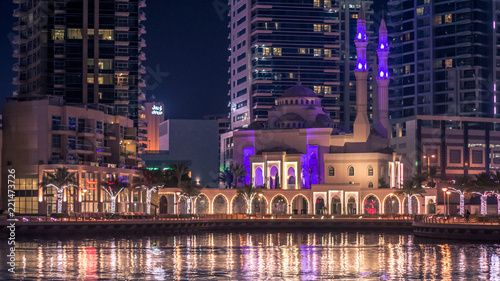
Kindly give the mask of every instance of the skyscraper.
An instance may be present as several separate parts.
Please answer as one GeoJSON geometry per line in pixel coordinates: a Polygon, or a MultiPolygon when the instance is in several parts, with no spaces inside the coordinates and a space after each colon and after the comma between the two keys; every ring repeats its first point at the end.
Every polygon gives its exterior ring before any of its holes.
{"type": "MultiPolygon", "coordinates": [[[[352,71],[356,66],[356,49],[354,43],[358,13],[362,5],[367,13],[367,19],[372,14],[371,7],[372,1],[350,0],[339,1],[321,0],[297,1],[271,0],[230,0],[231,7],[230,14],[230,65],[231,78],[229,82],[231,87],[229,94],[231,99],[230,106],[232,129],[244,127],[255,121],[267,121],[268,112],[285,90],[297,84],[300,80],[301,84],[312,89],[321,99],[322,106],[330,112],[330,116],[338,125],[339,121],[349,128],[353,125],[355,114],[355,78],[352,71]]],[[[368,90],[371,95],[371,78],[368,90]]]]}
{"type": "Polygon", "coordinates": [[[147,46],[141,37],[146,31],[141,22],[145,20],[145,15],[141,8],[146,6],[145,0],[132,0],[126,1],[104,0],[13,0],[20,5],[12,14],[19,19],[13,29],[19,33],[13,41],[18,47],[13,53],[18,60],[13,69],[19,74],[13,81],[19,88],[13,95],[20,100],[35,98],[41,96],[62,96],[66,104],[104,104],[114,106],[117,114],[126,115],[132,119],[136,127],[138,122],[140,87],[146,86],[140,75],[146,72],[142,63],[146,58],[141,48],[147,46]]]}
{"type": "Polygon", "coordinates": [[[389,98],[390,118],[394,119],[420,115],[447,115],[469,117],[498,117],[498,95],[496,89],[500,75],[500,58],[497,26],[500,10],[498,1],[486,0],[465,0],[441,1],[419,0],[388,0],[388,27],[391,45],[390,62],[392,69],[389,98]]]}

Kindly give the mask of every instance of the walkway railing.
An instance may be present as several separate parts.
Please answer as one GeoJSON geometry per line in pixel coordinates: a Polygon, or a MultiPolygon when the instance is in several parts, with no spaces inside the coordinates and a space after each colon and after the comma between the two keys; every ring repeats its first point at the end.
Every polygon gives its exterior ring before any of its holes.
{"type": "MultiPolygon", "coordinates": [[[[56,218],[49,216],[32,216],[28,215],[22,216],[16,216],[15,219],[20,222],[64,222],[117,221],[163,221],[196,220],[268,220],[272,219],[281,220],[331,220],[353,220],[357,219],[370,220],[384,220],[407,221],[412,220],[412,217],[402,215],[388,216],[366,215],[300,215],[278,214],[231,214],[199,215],[179,214],[181,215],[172,214],[156,216],[148,215],[144,213],[124,213],[112,215],[108,213],[73,213],[69,216],[56,218]]],[[[0,221],[5,221],[8,217],[2,216],[0,221]]]]}
{"type": "Polygon", "coordinates": [[[500,217],[496,216],[472,216],[467,219],[463,217],[459,216],[450,216],[428,215],[420,215],[415,217],[415,221],[424,223],[441,224],[466,224],[471,225],[475,224],[488,225],[500,225],[500,217]]]}

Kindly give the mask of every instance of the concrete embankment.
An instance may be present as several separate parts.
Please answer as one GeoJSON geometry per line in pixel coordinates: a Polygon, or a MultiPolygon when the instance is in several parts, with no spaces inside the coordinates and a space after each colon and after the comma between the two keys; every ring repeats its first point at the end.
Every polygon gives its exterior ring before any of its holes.
{"type": "MultiPolygon", "coordinates": [[[[38,236],[51,235],[63,236],[97,234],[140,233],[154,234],[202,231],[237,230],[277,230],[281,229],[300,230],[318,230],[331,231],[354,230],[389,229],[412,230],[412,221],[401,219],[323,219],[317,218],[291,219],[281,218],[279,219],[234,219],[226,220],[204,219],[140,220],[74,221],[32,222],[16,222],[16,236],[29,236],[33,237],[38,236]]],[[[6,226],[9,224],[5,221],[0,223],[3,236],[8,234],[6,226]]]]}
{"type": "Polygon", "coordinates": [[[430,238],[449,239],[476,241],[489,241],[493,242],[500,241],[500,225],[498,224],[463,223],[442,223],[420,222],[415,221],[413,224],[413,231],[416,236],[426,237],[430,238]]]}

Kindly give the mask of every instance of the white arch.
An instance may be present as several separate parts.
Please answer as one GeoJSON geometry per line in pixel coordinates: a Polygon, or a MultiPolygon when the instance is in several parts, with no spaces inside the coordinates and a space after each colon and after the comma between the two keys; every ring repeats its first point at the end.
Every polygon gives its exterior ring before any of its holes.
{"type": "Polygon", "coordinates": [[[208,210],[210,214],[210,210],[211,206],[209,197],[204,193],[200,193],[195,199],[193,204],[194,206],[193,205],[193,209],[195,212],[193,213],[197,214],[197,211],[196,206],[198,198],[202,197],[200,196],[205,196],[207,199],[208,205],[209,203],[208,210]]]}
{"type": "Polygon", "coordinates": [[[397,198],[398,202],[398,214],[402,214],[402,209],[401,207],[402,203],[400,199],[397,195],[392,194],[392,196],[389,195],[391,194],[387,194],[384,198],[382,202],[382,209],[384,211],[380,213],[385,214],[385,203],[388,197],[389,198],[393,197],[397,198]]]}
{"type": "MultiPolygon", "coordinates": [[[[307,214],[310,214],[310,210],[311,206],[309,199],[306,197],[308,196],[306,196],[301,193],[297,194],[290,200],[291,204],[292,205],[294,200],[295,200],[296,197],[301,196],[305,198],[307,202],[308,206],[307,210],[307,214]]],[[[294,206],[292,206],[290,206],[292,207],[294,206]]]]}
{"type": "Polygon", "coordinates": [[[364,203],[367,198],[371,196],[373,196],[378,200],[379,204],[379,208],[378,213],[381,214],[382,214],[381,210],[380,210],[382,203],[381,205],[381,201],[379,197],[372,193],[370,193],[366,195],[360,203],[361,203],[360,208],[363,208],[363,212],[362,210],[361,214],[364,214],[364,203]]]}
{"type": "Polygon", "coordinates": [[[268,211],[269,210],[268,214],[272,214],[272,204],[274,200],[277,196],[281,196],[285,199],[287,206],[286,205],[287,211],[286,213],[288,214],[290,213],[288,209],[289,209],[289,202],[286,196],[280,193],[279,193],[272,197],[272,199],[270,201],[269,207],[268,211]]]}
{"type": "MultiPolygon", "coordinates": [[[[245,205],[247,204],[246,203],[247,203],[245,199],[237,194],[233,196],[230,203],[230,209],[231,213],[229,214],[232,214],[233,210],[233,203],[235,199],[235,198],[239,197],[243,198],[242,199],[245,203],[245,205]]],[[[246,206],[248,209],[249,206],[246,206]]]]}
{"type": "MultiPolygon", "coordinates": [[[[420,199],[419,201],[418,196],[414,195],[410,196],[413,197],[415,197],[417,201],[417,214],[418,214],[422,213],[420,211],[420,199]]],[[[404,208],[405,204],[404,203],[406,202],[407,198],[407,196],[405,196],[402,203],[403,208],[402,213],[404,213],[404,208]]]]}
{"type": "Polygon", "coordinates": [[[222,193],[218,193],[220,194],[217,194],[213,197],[212,202],[210,205],[210,213],[213,214],[213,208],[215,201],[215,200],[219,195],[223,197],[226,201],[226,208],[227,206],[226,214],[230,214],[229,211],[229,201],[226,195],[222,193]]]}

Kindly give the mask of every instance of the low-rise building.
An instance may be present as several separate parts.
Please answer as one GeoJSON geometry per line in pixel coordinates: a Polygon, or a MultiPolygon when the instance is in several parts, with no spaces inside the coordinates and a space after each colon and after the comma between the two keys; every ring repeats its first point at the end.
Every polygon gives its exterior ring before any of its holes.
{"type": "MultiPolygon", "coordinates": [[[[45,97],[23,101],[10,100],[3,107],[3,123],[2,176],[6,177],[7,169],[15,169],[15,194],[16,212],[22,214],[49,214],[56,211],[56,191],[52,188],[41,188],[39,184],[46,173],[64,167],[75,173],[79,188],[66,188],[64,196],[63,212],[105,212],[110,210],[110,200],[101,187],[101,183],[114,174],[124,178],[132,185],[138,173],[137,169],[141,160],[137,153],[138,142],[136,129],[132,120],[115,114],[111,107],[102,105],[94,106],[86,106],[64,105],[62,98],[45,97]]],[[[132,191],[128,190],[119,195],[117,211],[144,211],[145,196],[140,190],[132,191]]],[[[7,196],[7,185],[2,187],[2,202],[6,208],[7,196]]]]}

